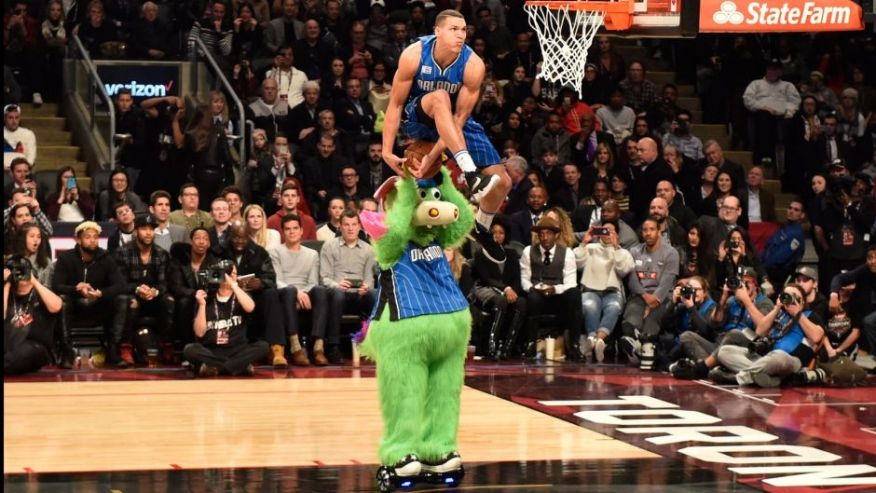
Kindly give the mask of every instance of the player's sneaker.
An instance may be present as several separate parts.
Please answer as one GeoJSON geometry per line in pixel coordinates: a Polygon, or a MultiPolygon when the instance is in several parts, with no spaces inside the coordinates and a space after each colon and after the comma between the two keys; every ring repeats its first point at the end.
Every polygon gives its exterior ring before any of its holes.
{"type": "Polygon", "coordinates": [[[629,365],[635,365],[639,364],[639,357],[642,345],[639,341],[632,337],[628,336],[623,336],[620,340],[620,348],[627,358],[629,365]]]}
{"type": "Polygon", "coordinates": [[[466,173],[465,175],[470,194],[470,201],[475,204],[478,204],[483,196],[487,194],[499,183],[500,179],[497,175],[487,175],[476,172],[466,173]]]}

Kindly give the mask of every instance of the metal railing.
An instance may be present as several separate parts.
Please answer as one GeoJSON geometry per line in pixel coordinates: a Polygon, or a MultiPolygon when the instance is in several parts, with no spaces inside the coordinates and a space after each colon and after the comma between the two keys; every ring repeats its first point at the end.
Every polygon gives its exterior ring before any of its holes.
{"type": "MultiPolygon", "coordinates": [[[[191,48],[191,60],[193,63],[193,69],[192,73],[195,81],[198,81],[198,73],[197,52],[200,50],[213,71],[215,76],[236,106],[238,113],[238,120],[237,131],[243,133],[247,130],[246,122],[245,109],[243,104],[224,74],[215,59],[202,40],[198,37],[194,37],[194,42],[191,48]]],[[[247,143],[245,138],[241,137],[238,141],[239,151],[239,163],[242,167],[246,162],[246,155],[247,143]]],[[[198,87],[196,82],[192,87],[198,87]]]]}
{"type": "MultiPolygon", "coordinates": [[[[109,120],[109,128],[106,137],[106,143],[108,147],[109,154],[108,159],[109,167],[114,169],[116,162],[116,149],[114,137],[115,129],[115,109],[114,104],[106,89],[88,52],[77,34],[73,34],[73,39],[77,49],[81,55],[83,64],[86,69],[88,77],[87,87],[92,87],[96,90],[88,90],[86,100],[89,113],[89,121],[90,129],[93,131],[96,125],[96,93],[106,103],[109,120]]],[[[102,167],[106,163],[100,163],[102,167]]]]}

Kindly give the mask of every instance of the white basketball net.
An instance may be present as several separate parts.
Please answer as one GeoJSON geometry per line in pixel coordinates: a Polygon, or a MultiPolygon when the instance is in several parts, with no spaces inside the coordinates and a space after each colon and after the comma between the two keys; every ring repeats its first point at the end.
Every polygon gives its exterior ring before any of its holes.
{"type": "Polygon", "coordinates": [[[582,11],[570,10],[567,5],[557,9],[552,9],[545,5],[524,4],[524,8],[528,15],[530,25],[536,33],[541,47],[543,60],[541,71],[538,76],[544,80],[575,88],[582,96],[582,86],[587,58],[587,54],[596,33],[603,23],[604,13],[600,11],[582,11]]]}

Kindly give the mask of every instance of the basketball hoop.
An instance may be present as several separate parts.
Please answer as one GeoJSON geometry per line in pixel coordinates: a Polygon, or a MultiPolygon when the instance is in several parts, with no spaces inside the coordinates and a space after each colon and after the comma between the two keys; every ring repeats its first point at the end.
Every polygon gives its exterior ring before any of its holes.
{"type": "Polygon", "coordinates": [[[524,6],[530,25],[536,33],[542,50],[542,68],[537,76],[547,81],[573,87],[581,96],[588,51],[599,28],[605,25],[607,29],[629,29],[631,21],[630,17],[633,12],[633,0],[607,1],[527,1],[524,6]]]}

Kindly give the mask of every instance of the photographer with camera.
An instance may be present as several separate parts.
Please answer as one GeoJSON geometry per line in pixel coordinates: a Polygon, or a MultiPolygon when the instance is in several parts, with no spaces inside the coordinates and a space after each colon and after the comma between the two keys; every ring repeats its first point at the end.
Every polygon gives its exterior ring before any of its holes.
{"type": "Polygon", "coordinates": [[[866,368],[872,372],[876,366],[873,355],[876,351],[876,244],[868,247],[865,264],[834,277],[830,284],[829,308],[831,313],[836,314],[845,307],[853,326],[860,327],[868,347],[869,354],[865,358],[859,355],[856,361],[859,365],[866,368]],[[840,293],[842,289],[854,285],[854,289],[846,305],[841,305],[840,293]]]}
{"type": "MultiPolygon", "coordinates": [[[[672,308],[667,314],[662,323],[662,331],[668,336],[660,342],[669,343],[670,335],[672,347],[663,347],[671,362],[688,353],[685,349],[687,340],[696,335],[695,339],[709,343],[715,340],[714,326],[712,321],[714,312],[718,308],[718,304],[710,297],[708,281],[699,276],[694,276],[687,279],[680,280],[673,291],[672,300],[672,308]]],[[[707,355],[697,355],[703,358],[707,355]]]]}
{"type": "Polygon", "coordinates": [[[120,270],[126,278],[126,284],[124,292],[128,297],[128,301],[125,332],[122,337],[121,358],[129,365],[134,365],[134,348],[130,342],[136,342],[136,352],[141,361],[149,350],[156,349],[160,341],[162,352],[162,359],[168,363],[173,363],[175,359],[173,348],[173,327],[174,301],[167,288],[167,271],[170,260],[168,252],[154,244],[155,229],[159,223],[151,214],[136,216],[134,234],[135,240],[126,244],[113,254],[120,270]],[[157,326],[153,328],[157,333],[157,338],[146,328],[137,327],[136,339],[129,331],[141,316],[153,316],[157,318],[157,326]]]}
{"type": "Polygon", "coordinates": [[[13,375],[35,372],[54,360],[52,350],[54,346],[53,335],[56,314],[61,310],[63,301],[59,297],[35,278],[29,261],[25,258],[17,256],[7,261],[4,271],[4,374],[13,375]]]}
{"type": "Polygon", "coordinates": [[[588,359],[593,351],[597,363],[604,361],[605,341],[614,329],[623,310],[625,301],[623,280],[634,267],[633,258],[629,251],[621,248],[617,232],[618,226],[616,222],[603,221],[601,227],[593,226],[585,233],[580,245],[574,249],[577,267],[583,269],[580,281],[583,292],[581,299],[586,339],[581,343],[581,351],[588,359]]]}
{"type": "Polygon", "coordinates": [[[749,267],[754,269],[757,275],[758,282],[766,276],[763,270],[745,231],[745,230],[737,226],[730,229],[726,240],[719,243],[716,268],[715,269],[717,286],[723,286],[726,282],[730,287],[734,291],[740,284],[739,274],[743,268],[749,267]]]}
{"type": "Polygon", "coordinates": [[[174,319],[174,326],[179,328],[177,335],[185,343],[194,342],[191,332],[183,329],[192,325],[196,309],[195,296],[198,289],[208,290],[207,275],[207,269],[211,266],[218,263],[220,259],[211,252],[211,238],[208,230],[201,226],[193,228],[189,236],[190,244],[176,243],[170,248],[171,260],[168,270],[168,287],[175,300],[174,319]]]}
{"type": "Polygon", "coordinates": [[[685,109],[679,109],[670,125],[670,131],[663,135],[662,142],[662,146],[672,145],[676,147],[684,156],[697,162],[701,162],[704,158],[703,145],[702,140],[691,133],[691,125],[692,117],[690,112],[685,109]]]}
{"type": "Polygon", "coordinates": [[[78,225],[75,230],[76,247],[59,253],[55,267],[52,288],[64,301],[62,317],[60,366],[67,369],[72,368],[75,357],[71,339],[71,329],[77,321],[88,320],[97,320],[103,327],[108,341],[107,362],[112,365],[120,364],[120,345],[124,331],[127,299],[124,295],[124,277],[109,252],[99,247],[99,238],[102,228],[95,222],[87,221],[78,225]]]}
{"type": "Polygon", "coordinates": [[[719,378],[726,372],[720,368],[713,370],[719,365],[716,358],[717,348],[729,344],[747,347],[755,337],[754,328],[775,305],[761,290],[757,282],[757,274],[752,267],[743,267],[739,273],[738,278],[731,283],[734,288],[724,284],[716,309],[712,312],[710,325],[715,331],[711,336],[690,331],[682,333],[680,337],[681,351],[681,358],[670,366],[670,373],[677,378],[686,379],[700,379],[710,377],[719,378]]]}
{"type": "Polygon", "coordinates": [[[823,321],[808,309],[803,289],[795,284],[788,284],[780,294],[776,306],[765,315],[757,324],[756,333],[757,337],[767,339],[767,343],[759,345],[756,340],[752,348],[728,344],[718,348],[717,359],[720,364],[735,373],[735,381],[740,385],[750,385],[755,384],[761,387],[778,387],[784,377],[794,374],[807,365],[814,357],[816,348],[824,336],[823,321]]]}
{"type": "Polygon", "coordinates": [[[255,302],[238,284],[236,267],[233,262],[223,261],[210,268],[211,271],[222,271],[222,280],[214,291],[208,294],[205,290],[199,289],[195,295],[197,306],[193,329],[198,342],[187,344],[184,349],[184,357],[193,364],[196,374],[201,377],[211,377],[219,374],[240,375],[254,375],[253,363],[264,358],[268,351],[268,344],[263,341],[249,343],[247,339],[247,330],[244,320],[245,314],[252,313],[255,308],[255,302]]]}

